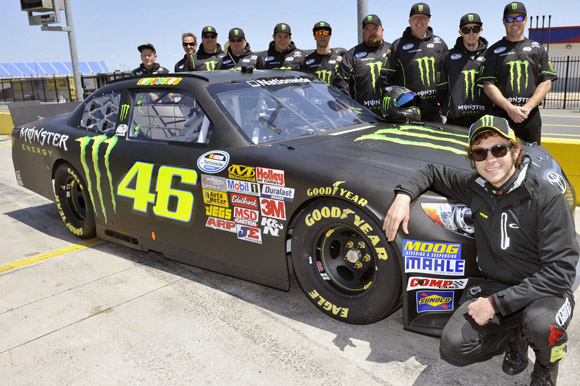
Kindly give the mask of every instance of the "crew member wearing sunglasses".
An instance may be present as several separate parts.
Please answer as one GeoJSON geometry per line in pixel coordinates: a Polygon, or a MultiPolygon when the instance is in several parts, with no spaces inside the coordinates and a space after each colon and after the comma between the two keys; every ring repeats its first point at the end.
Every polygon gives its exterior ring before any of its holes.
{"type": "Polygon", "coordinates": [[[250,44],[246,41],[245,32],[240,28],[232,28],[229,32],[228,38],[229,42],[226,55],[219,62],[217,68],[221,70],[238,68],[244,65],[249,65],[255,68],[258,55],[250,50],[250,44]]]}
{"type": "Polygon", "coordinates": [[[329,44],[332,33],[332,29],[329,23],[321,21],[314,25],[313,29],[313,33],[316,44],[316,50],[306,57],[301,69],[306,72],[314,74],[319,78],[329,84],[332,84],[337,72],[338,66],[342,60],[342,56],[345,52],[345,49],[339,49],[339,51],[331,49],[329,44]]]}
{"type": "Polygon", "coordinates": [[[527,142],[541,143],[541,119],[538,106],[550,90],[552,82],[558,78],[546,51],[539,43],[525,37],[525,31],[527,19],[527,12],[524,4],[520,2],[511,2],[504,7],[503,22],[506,32],[506,36],[490,47],[485,55],[485,59],[479,79],[478,84],[482,85],[486,94],[494,104],[492,113],[507,119],[518,137],[527,142]]]}
{"type": "Polygon", "coordinates": [[[440,83],[437,84],[437,96],[442,107],[442,113],[447,118],[446,123],[461,126],[468,128],[485,113],[487,99],[484,92],[476,84],[476,79],[488,45],[487,40],[481,36],[483,30],[481,18],[477,13],[469,13],[461,17],[459,25],[459,36],[454,47],[448,52],[442,61],[440,83]]]}
{"type": "Polygon", "coordinates": [[[394,241],[401,223],[403,232],[408,234],[410,202],[429,189],[469,206],[472,212],[479,269],[483,274],[484,280],[466,289],[466,301],[457,308],[443,330],[440,342],[441,357],[453,364],[462,366],[485,360],[505,352],[502,370],[509,375],[521,373],[528,366],[528,345],[534,350],[536,359],[531,385],[556,385],[559,360],[566,354],[567,332],[574,306],[572,291],[579,251],[574,228],[574,219],[568,203],[562,191],[534,172],[529,157],[525,157],[520,143],[505,118],[485,115],[470,127],[467,156],[475,173],[434,164],[426,164],[395,188],[397,195],[386,215],[383,228],[389,241],[394,241]]]}
{"type": "Polygon", "coordinates": [[[174,65],[174,71],[177,72],[186,71],[187,58],[191,55],[195,53],[197,48],[197,39],[195,35],[190,32],[187,32],[182,34],[182,46],[185,52],[185,54],[183,58],[174,65]]]}
{"type": "Polygon", "coordinates": [[[211,26],[207,26],[202,29],[202,41],[196,54],[189,55],[186,67],[187,71],[213,71],[218,69],[217,65],[221,58],[225,56],[225,53],[220,45],[217,41],[218,34],[215,28],[211,26]]]}

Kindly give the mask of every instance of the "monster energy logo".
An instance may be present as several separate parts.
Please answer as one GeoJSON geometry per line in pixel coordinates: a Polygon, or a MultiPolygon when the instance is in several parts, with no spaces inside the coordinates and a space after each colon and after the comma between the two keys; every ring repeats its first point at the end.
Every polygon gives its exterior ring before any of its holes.
{"type": "Polygon", "coordinates": [[[333,72],[332,71],[324,70],[317,70],[319,71],[315,71],[315,75],[320,79],[329,84],[331,84],[331,80],[333,72]]]}
{"type": "Polygon", "coordinates": [[[432,78],[434,84],[436,82],[435,61],[435,57],[423,57],[414,60],[418,63],[422,84],[430,87],[432,78]],[[432,74],[432,76],[429,75],[432,74]]]}
{"type": "Polygon", "coordinates": [[[234,35],[238,36],[239,34],[239,30],[238,29],[234,29],[234,35]]]}
{"type": "Polygon", "coordinates": [[[377,62],[367,63],[365,64],[370,67],[370,71],[372,79],[373,89],[376,93],[376,83],[382,67],[382,62],[380,61],[375,61],[377,62]]]}
{"type": "Polygon", "coordinates": [[[393,99],[389,96],[385,96],[383,99],[383,111],[388,111],[390,107],[391,99],[393,99]]]}
{"type": "Polygon", "coordinates": [[[320,22],[319,25],[320,27],[324,27],[325,25],[325,23],[324,22],[320,22]]]}
{"type": "Polygon", "coordinates": [[[208,26],[207,29],[207,31],[212,32],[212,27],[208,26]]]}
{"type": "Polygon", "coordinates": [[[476,78],[476,74],[478,74],[478,70],[465,70],[461,72],[464,76],[465,87],[465,91],[467,98],[471,93],[471,100],[475,100],[475,94],[476,84],[475,80],[476,78]]]}
{"type": "Polygon", "coordinates": [[[474,18],[475,17],[471,14],[469,14],[468,17],[468,21],[472,22],[474,18]]]}
{"type": "Polygon", "coordinates": [[[515,10],[513,11],[517,10],[518,6],[518,4],[514,2],[515,3],[511,3],[511,6],[512,10],[515,10]]]}
{"type": "Polygon", "coordinates": [[[367,16],[367,21],[370,22],[372,21],[372,16],[368,15],[370,16],[367,16]]]}
{"type": "Polygon", "coordinates": [[[214,71],[216,66],[218,62],[216,61],[208,61],[204,63],[203,63],[206,67],[205,71],[214,71]]]}
{"type": "Polygon", "coordinates": [[[371,134],[363,135],[355,139],[355,142],[364,140],[385,141],[395,143],[399,145],[428,148],[449,152],[459,155],[465,155],[465,149],[467,145],[468,134],[463,134],[445,133],[438,130],[420,126],[407,125],[403,125],[398,128],[388,128],[380,129],[371,134]]]}
{"type": "Polygon", "coordinates": [[[510,68],[510,82],[512,91],[515,91],[514,83],[517,83],[517,92],[520,93],[521,87],[521,83],[522,73],[525,72],[525,89],[529,88],[528,87],[529,73],[529,63],[527,60],[523,61],[518,60],[516,61],[511,61],[506,63],[510,68]]]}
{"type": "Polygon", "coordinates": [[[419,12],[423,12],[423,5],[421,4],[418,5],[418,10],[419,12]]]}
{"type": "Polygon", "coordinates": [[[130,105],[128,104],[123,104],[122,106],[121,104],[120,121],[123,122],[127,117],[127,116],[129,109],[130,105]]]}
{"type": "Polygon", "coordinates": [[[105,135],[100,135],[91,137],[87,136],[76,139],[80,144],[80,153],[81,163],[87,180],[87,184],[92,204],[95,209],[95,216],[98,216],[97,206],[95,204],[95,198],[93,193],[91,171],[89,168],[89,146],[92,142],[92,147],[90,151],[90,158],[92,161],[96,188],[98,193],[101,210],[104,216],[105,224],[107,223],[107,215],[104,201],[101,181],[102,177],[99,167],[99,150],[102,143],[107,144],[104,159],[104,163],[109,184],[113,207],[114,212],[116,213],[116,202],[112,182],[112,176],[110,170],[109,157],[112,150],[116,145],[118,138],[116,135],[109,138],[105,135]]]}
{"type": "Polygon", "coordinates": [[[282,24],[281,27],[282,30],[286,30],[286,27],[288,27],[284,24],[282,24]]]}
{"type": "Polygon", "coordinates": [[[485,115],[480,118],[481,122],[482,122],[481,127],[494,127],[493,122],[493,116],[489,115],[485,115]]]}

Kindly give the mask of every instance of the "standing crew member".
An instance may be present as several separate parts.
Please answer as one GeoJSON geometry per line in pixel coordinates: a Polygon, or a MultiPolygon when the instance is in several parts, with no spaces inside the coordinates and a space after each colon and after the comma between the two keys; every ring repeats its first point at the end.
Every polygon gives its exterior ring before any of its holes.
{"type": "Polygon", "coordinates": [[[332,32],[331,26],[326,22],[320,21],[313,26],[313,33],[316,44],[316,50],[306,57],[302,66],[303,71],[315,74],[319,78],[330,84],[332,84],[338,70],[338,66],[342,60],[342,49],[340,53],[331,49],[329,44],[332,32]]]}
{"type": "Polygon", "coordinates": [[[557,75],[549,59],[546,51],[540,44],[524,36],[527,19],[527,12],[524,4],[520,2],[513,2],[505,5],[503,22],[507,35],[489,48],[486,54],[481,74],[478,83],[482,85],[486,94],[494,104],[493,113],[508,119],[517,136],[523,140],[529,142],[541,143],[541,119],[538,106],[550,90],[552,81],[557,80],[557,75]]]}
{"type": "Polygon", "coordinates": [[[163,67],[156,63],[157,57],[156,50],[152,43],[145,43],[137,47],[141,55],[141,60],[142,62],[138,68],[134,69],[131,73],[131,75],[136,76],[145,75],[164,74],[169,73],[168,69],[163,67]]]}
{"type": "Polygon", "coordinates": [[[436,95],[436,89],[440,74],[440,65],[448,50],[446,43],[439,37],[433,34],[433,29],[429,26],[431,14],[429,5],[422,3],[416,3],[411,8],[409,20],[410,26],[404,31],[403,36],[394,42],[381,69],[381,88],[396,85],[410,89],[421,97],[420,105],[421,119],[425,121],[442,122],[440,110],[436,95]]]}
{"type": "Polygon", "coordinates": [[[183,58],[175,64],[174,71],[177,72],[186,71],[186,66],[188,57],[196,52],[197,46],[197,39],[192,33],[188,32],[182,35],[182,44],[185,54],[183,58]]]}
{"type": "Polygon", "coordinates": [[[255,67],[256,65],[258,55],[250,50],[250,45],[246,40],[244,31],[240,28],[232,28],[229,32],[228,39],[229,37],[229,44],[226,55],[220,59],[217,68],[221,70],[228,69],[237,68],[243,65],[250,65],[255,67]]]}
{"type": "Polygon", "coordinates": [[[457,38],[455,47],[449,50],[442,63],[441,70],[441,82],[437,86],[438,99],[442,107],[443,114],[447,119],[446,123],[463,126],[468,128],[485,113],[487,99],[481,88],[476,85],[478,75],[488,43],[486,39],[480,36],[483,30],[481,18],[477,13],[469,13],[460,18],[459,31],[460,37],[457,38]]]}
{"type": "Polygon", "coordinates": [[[337,88],[377,114],[380,114],[381,98],[381,90],[378,82],[381,68],[391,44],[383,40],[384,30],[380,19],[377,15],[371,14],[362,19],[363,42],[349,50],[343,57],[338,69],[338,73],[334,80],[334,84],[337,88]]]}
{"type": "Polygon", "coordinates": [[[221,46],[217,41],[218,34],[215,28],[207,26],[202,29],[202,42],[197,53],[189,56],[186,67],[188,71],[212,71],[217,69],[217,65],[219,61],[225,54],[221,46]]]}
{"type": "Polygon", "coordinates": [[[299,70],[304,60],[304,55],[303,51],[297,48],[295,44],[291,39],[291,28],[288,24],[280,23],[275,26],[273,36],[273,40],[269,45],[268,50],[261,52],[258,57],[256,68],[261,69],[299,70]]]}
{"type": "Polygon", "coordinates": [[[468,157],[475,173],[429,163],[419,169],[406,181],[396,187],[396,198],[387,213],[383,227],[389,241],[394,241],[401,221],[404,233],[408,233],[410,201],[429,189],[470,206],[473,214],[478,265],[484,277],[483,282],[466,289],[467,299],[452,315],[443,330],[440,342],[441,357],[453,364],[462,366],[485,360],[505,352],[502,368],[507,374],[514,375],[524,371],[528,364],[528,344],[534,349],[536,360],[530,385],[556,385],[558,364],[567,351],[567,328],[570,323],[574,306],[572,288],[575,278],[579,250],[574,229],[574,219],[567,200],[559,189],[534,173],[530,159],[524,156],[521,145],[505,118],[486,115],[473,124],[469,131],[468,157]]]}

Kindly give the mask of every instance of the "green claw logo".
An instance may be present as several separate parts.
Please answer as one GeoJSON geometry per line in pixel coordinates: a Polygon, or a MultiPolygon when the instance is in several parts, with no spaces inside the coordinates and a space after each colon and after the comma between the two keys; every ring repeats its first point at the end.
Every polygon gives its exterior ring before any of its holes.
{"type": "Polygon", "coordinates": [[[469,97],[471,94],[471,100],[475,100],[476,78],[477,73],[478,75],[478,70],[465,70],[461,72],[464,76],[465,88],[466,97],[469,97]]]}
{"type": "Polygon", "coordinates": [[[91,171],[89,168],[88,147],[92,143],[90,158],[92,161],[95,178],[95,183],[99,198],[100,207],[106,224],[107,222],[107,215],[101,185],[101,171],[99,168],[99,151],[102,143],[107,144],[105,152],[104,161],[105,168],[109,184],[110,192],[112,198],[113,210],[116,214],[116,202],[113,187],[109,160],[110,154],[119,139],[116,135],[109,138],[105,135],[100,135],[91,137],[87,136],[76,139],[80,144],[80,156],[83,169],[86,177],[88,189],[93,207],[95,210],[95,216],[98,216],[97,206],[95,204],[95,197],[93,193],[91,171]]]}
{"type": "Polygon", "coordinates": [[[512,10],[516,11],[518,8],[518,4],[514,2],[514,3],[511,4],[511,6],[512,10]]]}
{"type": "Polygon", "coordinates": [[[487,127],[494,127],[493,124],[493,116],[489,115],[486,115],[480,118],[482,122],[482,126],[487,127]]]}
{"type": "Polygon", "coordinates": [[[333,72],[332,71],[324,70],[318,70],[320,71],[315,71],[315,75],[320,79],[329,84],[331,84],[331,80],[333,72]]]}
{"type": "Polygon", "coordinates": [[[469,14],[468,17],[468,21],[472,22],[474,18],[475,17],[471,14],[469,14]]]}
{"type": "Polygon", "coordinates": [[[372,79],[373,89],[376,93],[376,83],[382,67],[382,61],[375,61],[377,62],[367,63],[365,64],[370,67],[370,71],[372,79]]]}
{"type": "Polygon", "coordinates": [[[392,98],[389,96],[385,96],[383,99],[383,109],[384,111],[388,111],[391,101],[392,98]]]}
{"type": "Polygon", "coordinates": [[[424,8],[422,4],[421,4],[417,6],[419,7],[418,8],[419,12],[423,12],[423,10],[424,8]]]}
{"type": "Polygon", "coordinates": [[[435,61],[435,57],[423,57],[414,60],[418,63],[418,67],[420,72],[421,80],[423,85],[431,86],[431,80],[435,85],[436,81],[435,61]]]}
{"type": "Polygon", "coordinates": [[[121,105],[120,117],[120,121],[123,122],[127,117],[130,105],[128,104],[125,104],[121,105]]]}
{"type": "Polygon", "coordinates": [[[521,90],[521,79],[524,72],[525,74],[525,81],[524,88],[526,89],[528,88],[529,74],[529,63],[526,59],[525,61],[518,60],[516,61],[512,61],[505,63],[509,66],[510,72],[510,83],[513,92],[515,89],[515,84],[517,84],[517,92],[519,93],[521,90]]]}

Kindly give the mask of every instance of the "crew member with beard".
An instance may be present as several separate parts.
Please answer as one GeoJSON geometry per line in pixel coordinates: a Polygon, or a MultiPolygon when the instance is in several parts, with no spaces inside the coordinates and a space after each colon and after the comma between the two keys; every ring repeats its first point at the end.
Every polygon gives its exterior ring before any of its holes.
{"type": "Polygon", "coordinates": [[[429,26],[431,14],[429,5],[422,3],[416,3],[411,8],[409,20],[410,26],[404,31],[403,36],[394,42],[381,69],[380,84],[382,88],[395,85],[401,86],[410,89],[421,97],[419,108],[422,121],[443,122],[436,93],[436,89],[440,74],[440,64],[447,53],[448,48],[444,40],[433,34],[433,29],[429,26]]]}
{"type": "Polygon", "coordinates": [[[217,68],[221,70],[241,67],[243,65],[250,65],[255,67],[256,65],[258,55],[250,50],[250,45],[246,40],[244,31],[240,28],[232,28],[229,32],[228,39],[229,37],[229,44],[226,55],[220,59],[217,68]]]}
{"type": "Polygon", "coordinates": [[[476,83],[482,61],[487,48],[487,40],[481,37],[483,29],[480,16],[475,13],[469,13],[460,18],[459,31],[460,36],[456,40],[455,47],[450,50],[443,60],[441,68],[441,83],[437,84],[437,95],[442,108],[443,115],[448,119],[445,123],[468,127],[485,114],[487,99],[483,90],[476,83]]]}
{"type": "Polygon", "coordinates": [[[381,90],[378,82],[381,66],[386,56],[391,44],[383,40],[384,30],[380,19],[377,15],[369,14],[362,20],[363,42],[349,50],[343,57],[343,59],[339,66],[338,71],[333,83],[337,88],[377,114],[380,114],[381,98],[381,90]]]}

